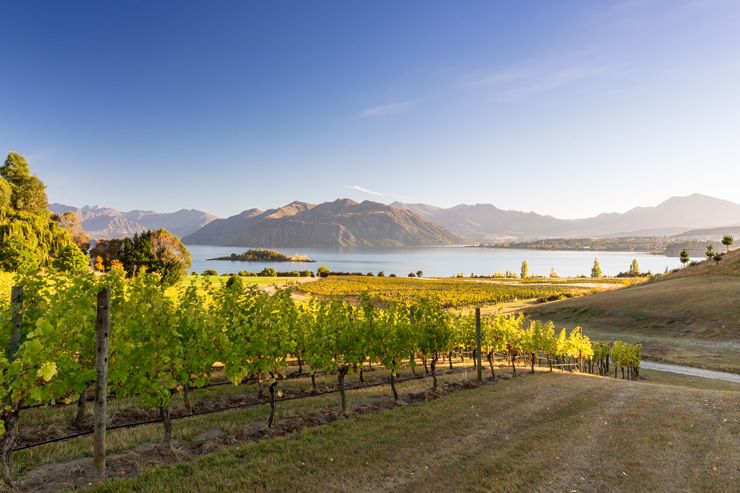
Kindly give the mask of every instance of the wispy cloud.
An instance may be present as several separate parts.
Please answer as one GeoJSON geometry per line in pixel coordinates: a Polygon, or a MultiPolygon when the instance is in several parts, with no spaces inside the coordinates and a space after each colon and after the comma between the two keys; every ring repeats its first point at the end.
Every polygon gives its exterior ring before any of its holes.
{"type": "Polygon", "coordinates": [[[366,194],[378,197],[385,197],[396,198],[405,200],[409,198],[408,197],[398,194],[386,192],[382,192],[374,191],[358,185],[343,185],[344,187],[366,194]]]}
{"type": "Polygon", "coordinates": [[[568,66],[554,68],[536,67],[517,69],[508,69],[493,72],[477,78],[472,81],[472,86],[488,88],[494,92],[494,99],[498,101],[507,101],[521,99],[540,93],[550,91],[602,75],[614,70],[615,67],[607,66],[568,66]]]}
{"type": "Polygon", "coordinates": [[[362,111],[355,116],[356,119],[374,118],[389,115],[401,113],[407,110],[415,104],[416,104],[416,100],[409,100],[405,101],[397,102],[371,107],[362,111]]]}
{"type": "Polygon", "coordinates": [[[384,196],[385,194],[367,189],[358,185],[344,185],[345,187],[367,194],[377,196],[384,196]]]}

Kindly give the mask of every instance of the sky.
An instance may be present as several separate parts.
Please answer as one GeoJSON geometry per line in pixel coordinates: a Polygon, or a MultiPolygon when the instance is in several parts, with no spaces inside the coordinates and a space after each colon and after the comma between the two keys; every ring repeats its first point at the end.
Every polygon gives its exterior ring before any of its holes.
{"type": "Polygon", "coordinates": [[[740,203],[740,3],[735,0],[523,1],[375,1],[371,2],[207,1],[107,2],[16,1],[0,3],[0,67],[0,153],[20,151],[47,185],[50,200],[77,206],[99,204],[120,209],[174,210],[194,207],[223,217],[254,207],[265,209],[298,200],[316,203],[347,196],[358,200],[421,202],[447,207],[462,203],[492,203],[498,207],[574,218],[658,203],[672,196],[702,193],[740,203]]]}

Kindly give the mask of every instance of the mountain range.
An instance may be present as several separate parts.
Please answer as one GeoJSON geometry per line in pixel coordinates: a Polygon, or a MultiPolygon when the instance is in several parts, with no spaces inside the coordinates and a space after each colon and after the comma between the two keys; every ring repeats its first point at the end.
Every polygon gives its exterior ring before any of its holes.
{"type": "Polygon", "coordinates": [[[315,205],[303,202],[294,202],[282,207],[265,211],[251,209],[225,219],[214,220],[196,232],[183,237],[185,244],[199,244],[252,247],[383,247],[461,244],[465,242],[463,238],[451,233],[444,228],[411,211],[371,201],[357,202],[350,199],[339,199],[315,205]]]}
{"type": "Polygon", "coordinates": [[[674,236],[691,229],[733,226],[740,224],[740,204],[699,194],[671,198],[656,206],[646,207],[636,207],[624,213],[604,213],[593,217],[581,219],[561,219],[541,214],[500,209],[491,204],[459,205],[445,209],[423,204],[408,204],[397,202],[390,205],[412,211],[444,227],[454,233],[473,241],[490,242],[506,239],[529,239],[559,237],[633,236],[674,236]]]}
{"type": "Polygon", "coordinates": [[[58,215],[70,209],[77,214],[84,228],[92,238],[119,238],[149,229],[166,228],[189,244],[255,247],[381,247],[464,244],[474,242],[489,243],[514,240],[522,241],[547,238],[664,236],[712,238],[738,231],[740,227],[740,204],[699,194],[680,197],[673,197],[655,206],[634,208],[624,213],[606,213],[584,219],[563,219],[536,213],[500,209],[491,204],[462,204],[449,208],[442,208],[427,204],[412,204],[396,202],[389,205],[368,201],[359,203],[347,198],[316,204],[296,201],[282,207],[266,210],[250,209],[224,219],[197,210],[185,209],[170,213],[136,210],[125,212],[98,206],[73,207],[61,204],[51,204],[50,209],[58,215]]]}
{"type": "Polygon", "coordinates": [[[62,214],[67,211],[75,212],[85,230],[92,239],[109,238],[122,238],[151,229],[165,228],[177,236],[184,236],[196,231],[216,218],[216,216],[200,211],[192,209],[183,209],[169,213],[160,213],[144,210],[120,211],[110,208],[98,206],[85,206],[81,208],[57,203],[51,203],[48,208],[55,214],[62,214]]]}

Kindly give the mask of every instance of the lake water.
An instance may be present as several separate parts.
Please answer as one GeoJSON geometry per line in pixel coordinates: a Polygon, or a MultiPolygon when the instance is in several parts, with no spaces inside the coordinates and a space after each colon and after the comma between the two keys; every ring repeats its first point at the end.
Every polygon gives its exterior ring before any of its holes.
{"type": "Polygon", "coordinates": [[[627,271],[632,260],[637,259],[642,272],[662,273],[666,270],[680,267],[679,258],[632,252],[603,252],[557,251],[456,247],[422,247],[367,249],[344,248],[340,249],[319,249],[313,248],[291,249],[275,249],[289,255],[298,254],[314,259],[317,263],[210,261],[206,259],[244,252],[247,248],[188,245],[193,261],[192,270],[200,273],[207,269],[214,269],[220,273],[236,273],[242,271],[258,272],[268,266],[280,271],[305,270],[315,271],[321,265],[325,265],[333,271],[360,272],[364,273],[384,271],[387,276],[392,273],[401,276],[421,270],[426,277],[448,277],[458,273],[478,275],[509,271],[519,273],[522,261],[528,260],[530,275],[549,275],[551,267],[561,276],[590,275],[594,258],[598,258],[605,276],[627,271]]]}

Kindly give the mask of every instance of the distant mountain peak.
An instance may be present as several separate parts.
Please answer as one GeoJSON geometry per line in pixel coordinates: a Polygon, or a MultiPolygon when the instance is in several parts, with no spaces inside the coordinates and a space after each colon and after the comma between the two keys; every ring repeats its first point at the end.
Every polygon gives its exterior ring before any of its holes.
{"type": "Polygon", "coordinates": [[[83,227],[92,239],[125,237],[151,229],[165,228],[177,236],[184,236],[193,232],[212,221],[216,216],[194,209],[181,209],[177,211],[168,213],[159,213],[147,210],[122,211],[98,205],[86,205],[81,208],[57,203],[51,203],[48,209],[57,214],[62,214],[67,211],[72,211],[76,213],[83,227]]]}
{"type": "Polygon", "coordinates": [[[213,222],[183,239],[188,244],[200,244],[247,247],[362,247],[436,245],[462,243],[463,239],[451,233],[444,228],[427,220],[415,213],[368,200],[359,203],[351,199],[338,199],[334,201],[313,205],[302,202],[295,202],[277,209],[272,209],[263,214],[246,218],[234,216],[213,222]]]}
{"type": "Polygon", "coordinates": [[[350,198],[339,198],[330,203],[334,204],[347,207],[358,205],[358,202],[350,198]]]}
{"type": "Polygon", "coordinates": [[[440,209],[424,204],[409,204],[395,203],[399,207],[414,211],[459,235],[477,241],[495,241],[506,238],[526,239],[583,236],[610,236],[616,234],[642,236],[663,236],[667,230],[705,228],[740,223],[740,204],[696,193],[685,196],[674,196],[655,206],[638,206],[624,213],[608,212],[589,218],[566,220],[536,213],[499,209],[491,204],[462,204],[446,209],[440,209]]]}

